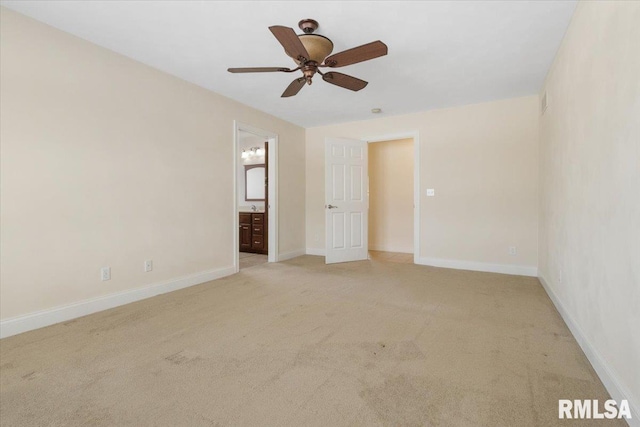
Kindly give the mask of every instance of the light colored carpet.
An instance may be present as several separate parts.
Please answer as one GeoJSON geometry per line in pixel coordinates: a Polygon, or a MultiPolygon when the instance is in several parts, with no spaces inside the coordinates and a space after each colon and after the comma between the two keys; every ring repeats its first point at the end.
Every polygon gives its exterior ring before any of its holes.
{"type": "Polygon", "coordinates": [[[259,254],[240,252],[239,261],[239,266],[241,270],[263,264],[268,262],[268,256],[263,254],[259,254]]]}
{"type": "Polygon", "coordinates": [[[369,259],[376,261],[381,261],[414,264],[414,255],[410,253],[399,253],[395,252],[379,251],[369,250],[369,259]]]}
{"type": "MultiPolygon", "coordinates": [[[[605,390],[536,278],[442,269],[373,260],[325,267],[323,258],[304,256],[283,263],[258,265],[233,276],[0,341],[0,414],[3,426],[37,425],[272,426],[407,426],[430,425],[455,426],[545,426],[567,424],[558,420],[558,399],[607,399],[605,390]]],[[[579,426],[596,425],[597,421],[579,421],[579,426]]],[[[625,425],[614,420],[606,425],[625,425]]]]}

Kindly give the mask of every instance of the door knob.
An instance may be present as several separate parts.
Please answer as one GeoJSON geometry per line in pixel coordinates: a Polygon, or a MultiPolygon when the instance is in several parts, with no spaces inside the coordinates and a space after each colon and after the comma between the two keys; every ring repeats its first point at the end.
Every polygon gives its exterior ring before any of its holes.
{"type": "Polygon", "coordinates": [[[325,208],[332,209],[337,208],[339,207],[330,204],[325,206],[327,207],[325,208]]]}

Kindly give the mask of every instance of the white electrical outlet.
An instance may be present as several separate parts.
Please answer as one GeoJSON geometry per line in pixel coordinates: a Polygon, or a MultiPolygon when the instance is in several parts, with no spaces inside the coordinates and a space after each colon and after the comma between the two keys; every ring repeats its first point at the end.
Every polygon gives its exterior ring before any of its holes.
{"type": "Polygon", "coordinates": [[[426,194],[428,197],[432,197],[435,196],[435,189],[428,189],[426,190],[426,194]]]}
{"type": "Polygon", "coordinates": [[[151,260],[146,260],[144,263],[144,270],[145,272],[149,272],[153,270],[153,261],[151,260]]]}
{"type": "Polygon", "coordinates": [[[510,256],[516,256],[517,254],[517,247],[513,246],[510,246],[508,250],[510,256]]]}
{"type": "Polygon", "coordinates": [[[102,281],[106,281],[111,279],[111,272],[110,267],[105,267],[101,268],[101,279],[102,281]]]}

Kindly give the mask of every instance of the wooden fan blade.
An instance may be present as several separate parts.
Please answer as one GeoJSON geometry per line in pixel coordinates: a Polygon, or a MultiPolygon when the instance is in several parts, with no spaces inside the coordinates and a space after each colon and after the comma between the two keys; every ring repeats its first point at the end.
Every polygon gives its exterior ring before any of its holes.
{"type": "Polygon", "coordinates": [[[306,49],[292,28],[281,26],[271,26],[269,29],[284,48],[287,54],[295,59],[300,60],[303,58],[305,60],[309,59],[309,55],[306,49]]]}
{"type": "Polygon", "coordinates": [[[305,84],[306,83],[306,79],[304,77],[300,77],[302,78],[295,79],[286,89],[281,96],[282,97],[290,97],[296,95],[302,88],[305,84]]]}
{"type": "Polygon", "coordinates": [[[228,68],[228,72],[233,73],[246,73],[267,72],[285,72],[292,71],[288,68],[282,67],[247,67],[243,68],[228,68]]]}
{"type": "Polygon", "coordinates": [[[365,61],[386,55],[389,52],[387,47],[382,41],[375,41],[370,43],[346,50],[330,56],[326,58],[324,62],[327,66],[335,68],[349,65],[365,61]]]}
{"type": "Polygon", "coordinates": [[[323,74],[323,80],[329,83],[354,91],[358,91],[362,89],[368,85],[368,82],[362,80],[342,73],[336,72],[330,72],[323,74]]]}

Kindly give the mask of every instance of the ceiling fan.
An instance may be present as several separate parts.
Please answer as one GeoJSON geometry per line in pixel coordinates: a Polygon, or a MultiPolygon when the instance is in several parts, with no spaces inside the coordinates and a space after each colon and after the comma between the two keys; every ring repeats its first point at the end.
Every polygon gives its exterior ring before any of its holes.
{"type": "Polygon", "coordinates": [[[292,69],[284,67],[229,68],[228,71],[232,73],[277,72],[291,73],[301,69],[304,77],[296,78],[286,89],[280,97],[290,97],[296,95],[306,83],[310,85],[316,72],[321,75],[324,81],[354,91],[358,91],[364,88],[369,82],[341,73],[332,71],[324,73],[319,68],[337,68],[365,61],[386,55],[388,50],[386,45],[379,40],[363,45],[329,56],[333,49],[333,42],[326,37],[313,33],[318,27],[318,22],[312,19],[305,19],[300,21],[298,25],[304,34],[297,35],[292,28],[281,26],[272,26],[268,28],[284,48],[286,54],[295,60],[298,66],[292,69]]]}

